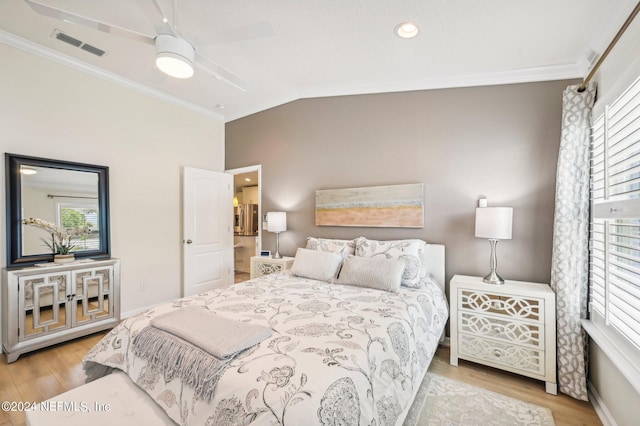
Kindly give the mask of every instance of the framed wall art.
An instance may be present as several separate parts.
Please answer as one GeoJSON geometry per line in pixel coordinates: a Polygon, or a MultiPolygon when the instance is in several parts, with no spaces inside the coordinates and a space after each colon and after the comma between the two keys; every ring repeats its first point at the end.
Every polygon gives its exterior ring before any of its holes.
{"type": "Polygon", "coordinates": [[[316,226],[389,227],[418,228],[424,227],[424,184],[418,183],[416,184],[407,184],[353,188],[316,191],[316,208],[315,212],[316,226]]]}

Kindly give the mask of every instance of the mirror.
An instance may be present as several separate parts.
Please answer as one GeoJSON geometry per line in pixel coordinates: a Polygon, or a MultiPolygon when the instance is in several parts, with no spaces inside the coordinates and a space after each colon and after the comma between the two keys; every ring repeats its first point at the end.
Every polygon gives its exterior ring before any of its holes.
{"type": "Polygon", "coordinates": [[[5,154],[7,238],[7,267],[23,266],[53,261],[53,251],[47,246],[51,244],[51,236],[49,232],[34,226],[24,225],[22,220],[32,218],[51,223],[59,228],[68,229],[83,229],[82,234],[72,238],[71,243],[73,247],[71,251],[76,258],[97,258],[110,256],[109,236],[108,167],[68,162],[9,154],[5,154]]]}

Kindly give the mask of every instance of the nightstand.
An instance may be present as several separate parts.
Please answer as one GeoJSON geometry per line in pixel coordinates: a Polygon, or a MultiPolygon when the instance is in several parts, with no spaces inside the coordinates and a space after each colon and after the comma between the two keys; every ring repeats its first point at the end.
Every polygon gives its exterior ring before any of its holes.
{"type": "Polygon", "coordinates": [[[251,257],[250,278],[253,278],[290,269],[293,263],[294,259],[293,257],[283,257],[279,259],[275,259],[271,257],[261,256],[251,257]]]}
{"type": "Polygon", "coordinates": [[[450,305],[451,343],[450,364],[457,367],[459,358],[545,381],[547,393],[557,395],[556,362],[556,330],[555,293],[547,284],[541,284],[506,280],[504,285],[485,284],[480,277],[455,275],[450,282],[450,305]]]}

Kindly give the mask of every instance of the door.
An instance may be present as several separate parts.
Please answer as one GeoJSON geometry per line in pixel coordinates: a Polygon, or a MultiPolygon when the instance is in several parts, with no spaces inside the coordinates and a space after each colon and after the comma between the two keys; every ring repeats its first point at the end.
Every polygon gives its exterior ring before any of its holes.
{"type": "Polygon", "coordinates": [[[69,272],[54,272],[20,277],[18,283],[19,293],[18,307],[20,314],[18,332],[18,343],[31,339],[58,332],[72,327],[71,305],[71,290],[67,288],[69,284],[69,272]]]}
{"type": "Polygon", "coordinates": [[[214,288],[225,286],[233,283],[233,176],[229,174],[185,167],[183,175],[183,278],[182,297],[204,292],[214,288]]]}

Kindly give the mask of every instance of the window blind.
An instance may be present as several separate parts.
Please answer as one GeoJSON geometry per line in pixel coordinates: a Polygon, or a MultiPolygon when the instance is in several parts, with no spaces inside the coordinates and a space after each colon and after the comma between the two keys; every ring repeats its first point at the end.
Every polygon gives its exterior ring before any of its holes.
{"type": "Polygon", "coordinates": [[[603,316],[606,326],[612,327],[640,351],[640,77],[616,101],[606,108],[604,114],[592,121],[592,133],[590,167],[591,183],[590,268],[590,294],[589,303],[590,312],[603,316]]]}

